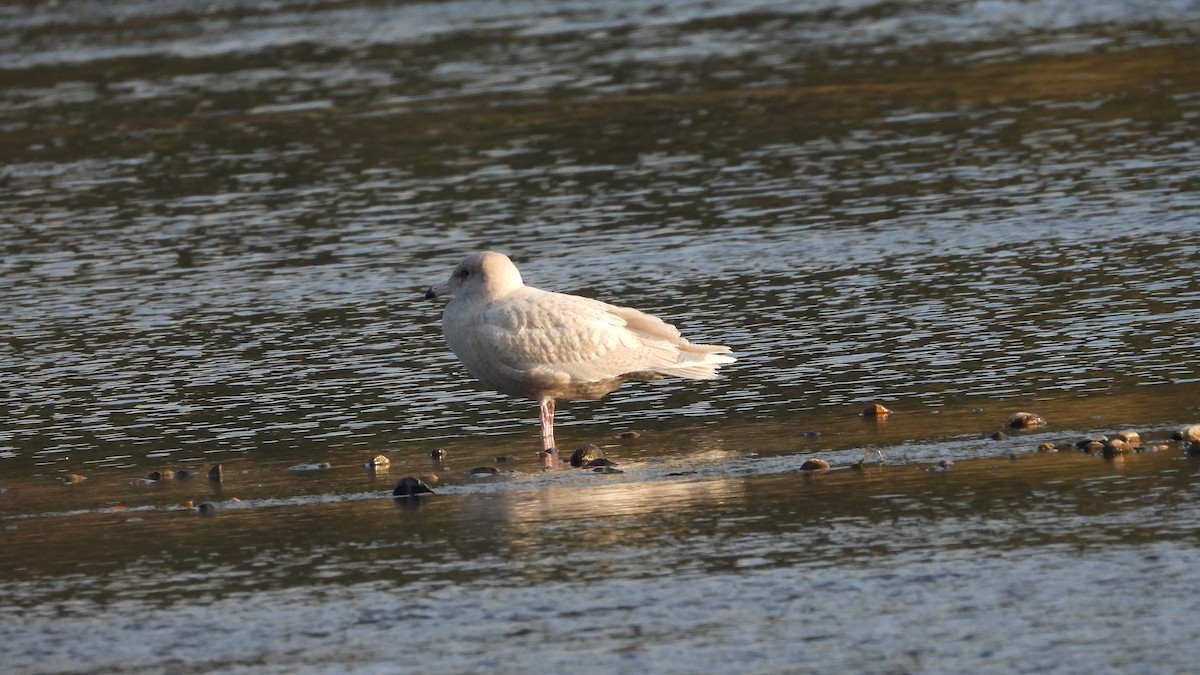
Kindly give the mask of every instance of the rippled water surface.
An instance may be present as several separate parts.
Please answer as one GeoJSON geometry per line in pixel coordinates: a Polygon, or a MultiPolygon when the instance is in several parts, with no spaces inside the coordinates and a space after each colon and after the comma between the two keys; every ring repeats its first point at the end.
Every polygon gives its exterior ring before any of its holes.
{"type": "Polygon", "coordinates": [[[1193,668],[1200,651],[1171,637],[1198,618],[1196,464],[1167,435],[1200,414],[1200,5],[1193,1],[674,2],[63,2],[0,4],[0,595],[12,609],[0,622],[7,672],[453,672],[554,670],[959,672],[1120,670],[1176,672],[1193,668]],[[560,444],[604,444],[625,474],[538,470],[536,407],[479,389],[443,345],[439,303],[421,297],[463,254],[488,247],[511,254],[529,284],[639,307],[677,324],[693,341],[729,344],[740,358],[714,382],[631,385],[602,401],[560,404],[560,444]],[[1112,459],[1035,448],[1129,427],[1143,432],[1145,452],[1112,459]],[[387,496],[399,476],[438,474],[437,494],[406,508],[387,496]],[[1049,427],[991,441],[1011,411],[1039,412],[1049,427]],[[196,478],[133,486],[130,480],[161,469],[200,471],[196,478]],[[878,423],[857,413],[877,401],[897,411],[878,423]],[[798,472],[813,454],[834,464],[827,474],[798,472]],[[393,466],[376,475],[361,464],[381,452],[393,466]],[[324,460],[332,469],[300,475],[287,467],[324,460]],[[852,465],[878,448],[889,464],[852,465]],[[490,479],[465,474],[482,464],[503,470],[490,479]],[[220,485],[202,476],[216,462],[226,470],[220,485]],[[210,516],[185,505],[214,503],[210,516]]]}

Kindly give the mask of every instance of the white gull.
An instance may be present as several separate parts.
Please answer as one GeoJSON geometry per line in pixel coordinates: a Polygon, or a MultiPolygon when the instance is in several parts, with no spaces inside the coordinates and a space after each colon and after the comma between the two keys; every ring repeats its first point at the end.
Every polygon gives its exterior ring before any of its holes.
{"type": "Polygon", "coordinates": [[[443,313],[443,333],[450,348],[473,376],[489,388],[511,396],[531,398],[539,402],[543,451],[554,449],[553,418],[556,400],[597,400],[629,380],[647,381],[670,377],[700,380],[715,379],[717,367],[736,361],[727,346],[690,344],[675,327],[640,311],[578,296],[545,291],[525,285],[514,263],[504,254],[487,251],[467,256],[455,267],[447,283],[427,289],[426,298],[453,294],[443,313]]]}

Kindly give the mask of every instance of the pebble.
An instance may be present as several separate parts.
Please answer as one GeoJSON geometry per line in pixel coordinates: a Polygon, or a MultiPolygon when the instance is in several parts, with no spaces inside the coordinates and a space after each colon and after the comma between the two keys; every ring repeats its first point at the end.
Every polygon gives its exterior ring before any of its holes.
{"type": "Polygon", "coordinates": [[[993,433],[988,437],[992,440],[1000,441],[1008,439],[1008,435],[1003,432],[998,431],[993,433]]]}
{"type": "Polygon", "coordinates": [[[87,480],[87,477],[79,474],[68,474],[60,478],[62,483],[68,485],[81,483],[87,480]]]}
{"type": "Polygon", "coordinates": [[[1040,453],[1058,452],[1058,448],[1055,444],[1048,442],[1044,442],[1037,447],[1037,451],[1040,453]]]}
{"type": "Polygon", "coordinates": [[[390,466],[390,459],[384,455],[380,454],[368,459],[364,466],[372,470],[386,468],[390,466]]]}
{"type": "Polygon", "coordinates": [[[422,494],[434,494],[433,490],[423,481],[419,478],[412,476],[406,476],[399,481],[392,493],[394,498],[403,499],[414,498],[422,494]]]}
{"type": "Polygon", "coordinates": [[[469,469],[466,474],[473,477],[487,477],[496,475],[500,472],[496,467],[482,466],[469,469]]]}
{"type": "Polygon", "coordinates": [[[193,500],[188,500],[183,502],[180,506],[185,509],[191,509],[195,508],[195,504],[193,500]]]}
{"type": "Polygon", "coordinates": [[[1140,445],[1141,439],[1139,432],[1126,430],[1114,434],[1112,438],[1118,440],[1122,441],[1131,445],[1140,445]]]}
{"type": "Polygon", "coordinates": [[[300,473],[324,471],[332,468],[332,464],[328,462],[321,462],[319,463],[300,464],[288,467],[289,471],[300,473]]]}
{"type": "Polygon", "coordinates": [[[636,431],[626,431],[619,434],[618,438],[624,441],[630,441],[637,440],[642,435],[636,431]]]}
{"type": "Polygon", "coordinates": [[[894,412],[881,404],[876,403],[869,406],[863,410],[860,414],[865,417],[874,417],[878,418],[887,417],[894,412]]]}
{"type": "Polygon", "coordinates": [[[1039,415],[1027,412],[1016,412],[1009,416],[1004,426],[1014,429],[1028,429],[1044,427],[1047,423],[1045,419],[1039,415]]]}
{"type": "Polygon", "coordinates": [[[818,458],[808,458],[800,466],[800,471],[821,471],[829,469],[830,465],[828,461],[818,458]]]}
{"type": "Polygon", "coordinates": [[[1109,440],[1107,436],[1101,435],[1088,437],[1079,440],[1075,443],[1075,447],[1082,449],[1087,449],[1088,446],[1093,443],[1099,443],[1103,444],[1109,440]]]}
{"type": "Polygon", "coordinates": [[[443,448],[439,447],[434,449],[430,452],[430,456],[432,460],[442,462],[440,461],[445,461],[449,454],[447,450],[443,448]]]}
{"type": "Polygon", "coordinates": [[[1081,448],[1085,451],[1089,453],[1102,452],[1106,446],[1105,447],[1105,443],[1098,441],[1091,441],[1081,448]]]}
{"type": "Polygon", "coordinates": [[[175,476],[175,472],[171,470],[162,470],[160,471],[153,471],[145,475],[145,478],[152,481],[172,480],[175,476]]]}
{"type": "Polygon", "coordinates": [[[217,507],[211,502],[202,502],[196,506],[196,510],[201,513],[211,513],[215,512],[217,507]]]}
{"type": "Polygon", "coordinates": [[[570,464],[574,467],[581,467],[593,460],[603,458],[606,456],[604,451],[594,444],[587,444],[575,450],[570,458],[570,464]]]}
{"type": "Polygon", "coordinates": [[[221,464],[216,464],[211,467],[207,473],[208,479],[215,482],[221,482],[223,477],[223,469],[221,464]]]}
{"type": "Polygon", "coordinates": [[[1126,441],[1118,439],[1113,439],[1102,445],[1102,452],[1104,456],[1110,458],[1114,456],[1127,454],[1132,451],[1132,446],[1126,441]]]}

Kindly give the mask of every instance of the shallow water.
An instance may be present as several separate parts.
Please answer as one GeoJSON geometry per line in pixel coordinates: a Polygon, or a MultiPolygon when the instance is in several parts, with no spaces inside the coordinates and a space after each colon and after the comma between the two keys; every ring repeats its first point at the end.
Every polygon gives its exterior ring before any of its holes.
{"type": "Polygon", "coordinates": [[[1177,446],[1111,461],[1072,452],[1036,454],[1037,445],[1130,427],[1155,440],[1200,417],[1200,9],[1195,2],[856,2],[498,3],[469,1],[407,4],[65,2],[0,6],[0,539],[0,593],[16,611],[0,621],[6,672],[362,672],[563,669],[965,671],[1189,670],[1200,653],[1170,636],[1196,617],[1194,463],[1177,446]],[[477,389],[443,344],[437,304],[421,297],[463,254],[486,247],[511,253],[530,284],[636,306],[677,324],[691,340],[732,345],[740,360],[714,382],[630,386],[599,402],[560,404],[559,442],[606,444],[625,474],[537,470],[535,406],[477,389]],[[401,475],[438,473],[437,495],[404,509],[387,496],[401,475]],[[1051,426],[999,442],[986,438],[1018,409],[1040,412],[1051,426]],[[129,484],[152,469],[205,470],[219,461],[227,478],[129,484]],[[816,453],[835,464],[827,474],[800,475],[799,463],[816,453]],[[377,452],[392,458],[390,471],[374,476],[361,463],[377,452]],[[875,401],[897,411],[881,423],[857,415],[875,401]],[[287,467],[322,460],[334,468],[301,476],[287,467]],[[889,464],[849,468],[877,448],[889,464]],[[465,475],[480,464],[504,470],[491,480],[465,475]],[[444,465],[427,457],[435,445],[451,451],[444,465]],[[958,463],[946,473],[926,470],[946,457],[958,463]],[[211,517],[182,506],[210,500],[211,517]]]}

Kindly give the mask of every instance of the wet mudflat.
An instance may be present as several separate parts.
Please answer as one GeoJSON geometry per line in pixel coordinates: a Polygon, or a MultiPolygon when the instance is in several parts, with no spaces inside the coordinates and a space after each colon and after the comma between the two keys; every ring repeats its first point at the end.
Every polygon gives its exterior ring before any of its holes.
{"type": "Polygon", "coordinates": [[[1200,12],[1189,2],[871,3],[405,3],[56,3],[0,7],[0,575],[5,672],[453,672],[555,670],[965,672],[1187,671],[1200,654],[1178,631],[1197,620],[1197,463],[1178,443],[1151,449],[1182,424],[1200,422],[1200,12]],[[489,247],[512,254],[530,284],[640,307],[677,324],[695,341],[731,345],[740,359],[713,383],[657,382],[559,408],[560,445],[600,444],[623,473],[539,469],[535,405],[478,390],[441,341],[438,304],[420,296],[464,254],[489,247]],[[1127,456],[1037,451],[1039,444],[1136,429],[1149,441],[1127,456]],[[399,504],[389,494],[401,476],[435,474],[435,494],[399,504]],[[1045,416],[1047,427],[989,439],[1019,409],[1045,416]],[[896,411],[880,421],[857,414],[876,401],[896,411]],[[828,472],[799,471],[814,456],[831,462],[828,472]],[[391,459],[386,471],[362,466],[378,453],[391,459]],[[889,459],[852,468],[868,449],[889,459]],[[145,482],[164,469],[198,475],[145,482]]]}

